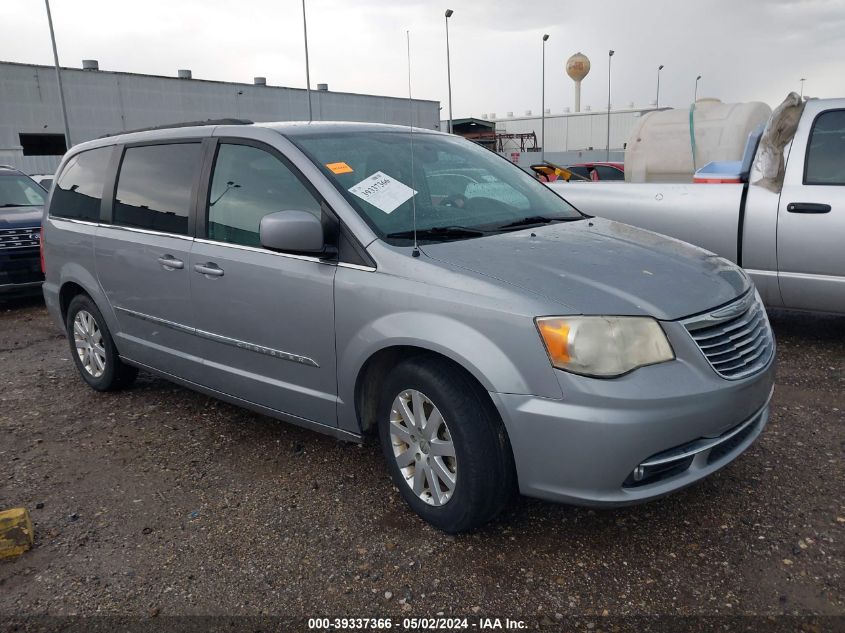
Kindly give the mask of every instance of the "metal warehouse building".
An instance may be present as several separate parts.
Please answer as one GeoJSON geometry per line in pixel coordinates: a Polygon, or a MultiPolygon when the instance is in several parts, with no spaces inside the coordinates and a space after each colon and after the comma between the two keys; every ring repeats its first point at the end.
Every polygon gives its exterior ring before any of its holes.
{"type": "MultiPolygon", "coordinates": [[[[568,109],[562,113],[551,114],[548,109],[545,118],[545,159],[563,165],[578,162],[604,161],[607,157],[607,111],[587,111],[570,113],[568,109]]],[[[454,120],[454,132],[482,143],[525,168],[539,161],[540,154],[542,121],[540,116],[527,111],[524,116],[515,116],[509,112],[506,117],[499,117],[495,114],[482,114],[480,119],[472,118],[454,120]]],[[[610,110],[610,160],[624,161],[624,150],[632,131],[641,117],[659,109],[654,107],[637,108],[632,106],[626,109],[610,110]]],[[[440,124],[442,130],[447,129],[448,121],[442,120],[440,124]]]]}
{"type": "MultiPolygon", "coordinates": [[[[583,150],[604,150],[607,146],[607,127],[608,115],[606,111],[584,111],[576,113],[545,114],[545,152],[565,152],[583,150]]],[[[623,150],[631,131],[640,117],[656,109],[652,107],[610,110],[610,150],[623,150]]],[[[526,114],[527,116],[499,118],[490,117],[496,124],[496,131],[511,134],[521,134],[535,132],[539,143],[541,130],[541,116],[526,114]]]]}
{"type": "MultiPolygon", "coordinates": [[[[179,71],[178,77],[100,71],[96,62],[85,61],[86,69],[62,68],[62,77],[72,144],[127,130],[187,121],[227,118],[241,118],[258,121],[308,120],[308,103],[306,89],[268,86],[263,78],[257,77],[251,84],[192,79],[190,71],[179,71]]],[[[0,164],[10,164],[28,173],[53,173],[66,149],[55,69],[50,66],[0,62],[0,164]]],[[[337,92],[328,91],[324,84],[311,92],[314,119],[393,123],[435,129],[439,128],[439,102],[337,92]]]]}

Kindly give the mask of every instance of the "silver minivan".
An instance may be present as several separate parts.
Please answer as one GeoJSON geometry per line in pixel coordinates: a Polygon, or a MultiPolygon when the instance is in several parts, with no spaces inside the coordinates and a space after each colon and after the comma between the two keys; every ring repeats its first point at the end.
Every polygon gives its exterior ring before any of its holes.
{"type": "Polygon", "coordinates": [[[726,465],[750,445],[766,425],[773,384],[775,345],[763,306],[745,272],[725,260],[683,242],[580,213],[557,194],[496,154],[456,136],[405,127],[346,123],[224,124],[171,127],[125,134],[74,146],[60,164],[43,219],[44,293],[48,310],[68,335],[72,356],[83,379],[97,391],[127,387],[141,368],[188,387],[267,415],[354,442],[377,432],[392,479],[411,508],[431,524],[452,533],[482,525],[502,509],[513,492],[573,504],[614,507],[655,498],[688,485],[726,465]]]}

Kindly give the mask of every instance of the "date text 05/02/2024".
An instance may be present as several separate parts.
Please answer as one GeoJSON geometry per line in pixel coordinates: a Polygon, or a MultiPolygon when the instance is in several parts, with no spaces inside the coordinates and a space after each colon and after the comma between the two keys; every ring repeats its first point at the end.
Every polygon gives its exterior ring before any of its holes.
{"type": "Polygon", "coordinates": [[[527,629],[526,621],[507,618],[483,617],[473,621],[467,618],[455,618],[431,617],[394,619],[389,617],[385,618],[356,618],[352,617],[336,618],[309,618],[307,623],[309,630],[389,630],[393,629],[409,631],[422,630],[523,630],[527,629]]]}

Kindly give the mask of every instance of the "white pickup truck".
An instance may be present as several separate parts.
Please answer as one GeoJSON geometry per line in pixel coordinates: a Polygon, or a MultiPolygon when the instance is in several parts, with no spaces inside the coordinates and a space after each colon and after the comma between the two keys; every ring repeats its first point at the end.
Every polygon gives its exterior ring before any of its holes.
{"type": "Polygon", "coordinates": [[[735,184],[583,183],[554,182],[549,185],[584,213],[620,221],[696,244],[741,265],[753,279],[766,305],[845,314],[845,99],[809,100],[801,104],[796,94],[791,117],[798,118],[797,128],[784,130],[783,106],[775,111],[767,126],[743,182],[735,184]],[[778,161],[782,155],[786,162],[775,178],[770,178],[773,159],[778,161]]]}

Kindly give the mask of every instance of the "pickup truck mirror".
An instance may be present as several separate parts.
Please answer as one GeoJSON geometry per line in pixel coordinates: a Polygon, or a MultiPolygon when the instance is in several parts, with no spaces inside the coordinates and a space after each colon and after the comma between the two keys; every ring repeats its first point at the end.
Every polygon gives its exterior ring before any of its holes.
{"type": "Polygon", "coordinates": [[[325,252],[325,240],[322,222],[312,213],[300,210],[283,210],[266,215],[261,219],[259,229],[259,237],[262,247],[277,251],[318,255],[325,252]]]}

